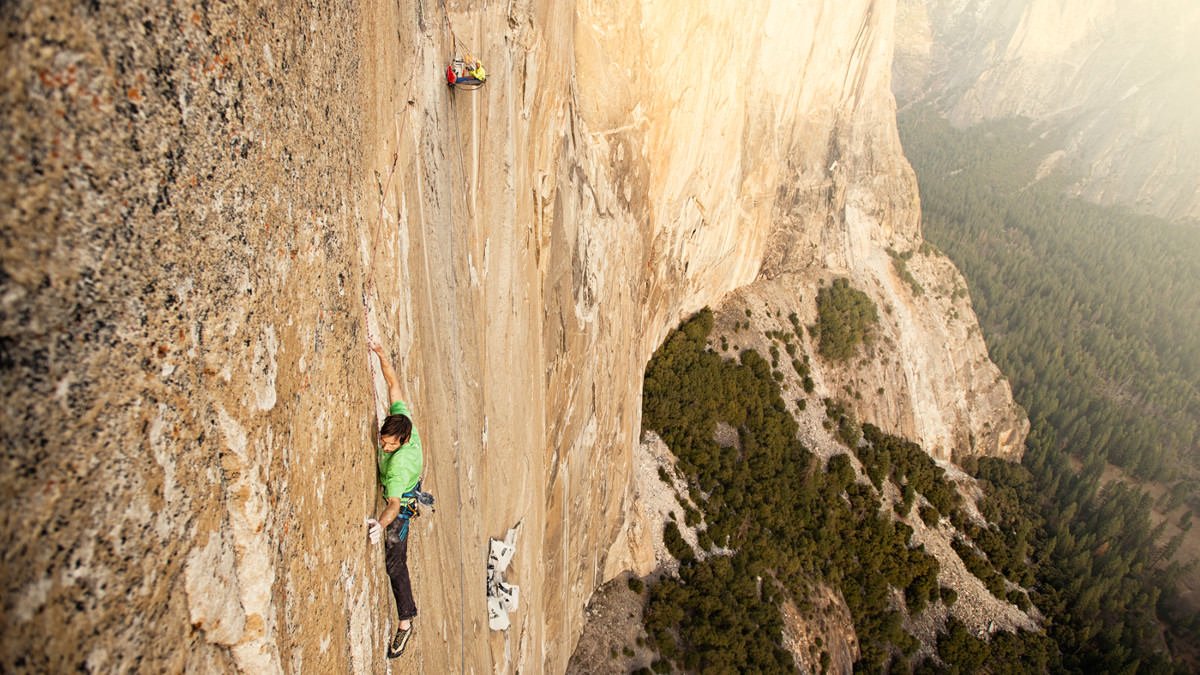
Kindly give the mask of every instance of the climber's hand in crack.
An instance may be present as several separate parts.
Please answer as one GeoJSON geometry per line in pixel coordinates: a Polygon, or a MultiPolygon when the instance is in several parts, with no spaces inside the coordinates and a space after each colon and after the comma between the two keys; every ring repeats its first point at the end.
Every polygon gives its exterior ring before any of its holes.
{"type": "Polygon", "coordinates": [[[377,355],[383,375],[388,387],[389,397],[389,401],[394,402],[402,400],[402,394],[399,384],[399,379],[396,374],[389,359],[385,358],[384,350],[380,343],[376,340],[368,338],[368,348],[377,355]]]}
{"type": "Polygon", "coordinates": [[[366,518],[365,522],[368,527],[368,538],[371,544],[377,544],[381,540],[383,528],[379,521],[374,518],[366,518]]]}

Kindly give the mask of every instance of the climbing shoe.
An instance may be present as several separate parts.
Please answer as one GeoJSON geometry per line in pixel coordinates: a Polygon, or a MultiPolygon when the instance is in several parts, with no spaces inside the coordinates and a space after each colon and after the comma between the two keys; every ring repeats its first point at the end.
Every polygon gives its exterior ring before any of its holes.
{"type": "Polygon", "coordinates": [[[398,629],[389,644],[387,654],[388,658],[397,658],[403,654],[412,635],[415,628],[415,624],[410,624],[409,628],[405,629],[398,629]]]}

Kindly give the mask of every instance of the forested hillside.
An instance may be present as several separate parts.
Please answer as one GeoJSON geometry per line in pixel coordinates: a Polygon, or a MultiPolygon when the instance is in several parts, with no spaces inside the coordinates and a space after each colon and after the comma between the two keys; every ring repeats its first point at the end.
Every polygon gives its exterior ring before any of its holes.
{"type": "MultiPolygon", "coordinates": [[[[817,583],[835,588],[850,610],[860,652],[855,668],[864,672],[955,671],[974,672],[985,666],[996,672],[1035,672],[1059,668],[1056,645],[1037,632],[999,633],[987,642],[951,620],[936,644],[938,659],[917,652],[921,644],[903,628],[904,618],[956,603],[955,592],[938,584],[939,562],[912,540],[913,527],[896,518],[919,517],[929,526],[966,527],[972,520],[961,511],[959,495],[942,470],[919,446],[857,423],[837,400],[812,400],[825,409],[825,424],[849,447],[822,464],[797,438],[798,427],[781,395],[778,377],[782,354],[772,343],[770,361],[755,350],[744,350],[736,360],[726,360],[705,345],[714,320],[706,309],[670,336],[648,365],[645,381],[644,426],[657,431],[678,458],[700,513],[688,513],[684,523],[667,522],[665,545],[680,562],[678,577],[665,576],[650,585],[645,616],[650,643],[662,657],[653,665],[657,672],[795,672],[791,656],[781,648],[780,604],[790,599],[803,607],[817,583]],[[724,448],[713,438],[719,421],[737,430],[738,444],[724,448]],[[700,551],[693,551],[680,536],[679,526],[697,527],[700,551]],[[858,456],[869,482],[857,480],[850,449],[858,456]],[[903,496],[893,503],[883,496],[888,490],[903,496]]],[[[975,524],[975,534],[960,534],[962,546],[989,552],[972,554],[978,565],[970,571],[996,581],[999,595],[1029,607],[1021,584],[1033,579],[1020,548],[1013,557],[1007,540],[984,541],[991,527],[975,524]],[[997,571],[988,554],[1008,561],[1005,570],[997,571]]],[[[774,331],[769,337],[791,356],[798,373],[809,356],[797,351],[802,327],[793,321],[795,332],[774,331]]],[[[862,309],[848,292],[826,306],[828,311],[862,309]]],[[[809,409],[807,396],[796,403],[799,410],[809,409]]],[[[823,668],[829,655],[820,654],[823,668]]]]}
{"type": "Polygon", "coordinates": [[[901,135],[920,182],[926,239],[946,251],[966,277],[991,356],[1012,381],[1016,400],[1027,408],[1034,426],[1022,467],[985,460],[972,468],[989,486],[988,513],[1011,544],[1026,544],[1037,579],[1034,601],[1049,616],[1048,631],[1062,649],[1064,666],[1073,671],[1167,670],[1169,643],[1178,669],[1193,659],[1200,636],[1195,608],[1180,605],[1174,587],[1183,571],[1173,559],[1198,507],[1194,483],[1200,458],[1197,447],[1200,399],[1200,230],[1062,198],[1054,185],[1031,185],[1049,139],[1031,136],[1020,121],[998,122],[959,132],[925,109],[915,109],[900,116],[901,135]],[[1165,513],[1188,501],[1181,518],[1152,527],[1150,497],[1117,481],[1105,486],[1101,478],[1107,461],[1167,488],[1158,506],[1165,513]]]}
{"type": "Polygon", "coordinates": [[[1034,137],[1020,121],[995,122],[960,132],[926,109],[916,109],[900,116],[902,139],[919,178],[926,239],[945,251],[966,276],[991,355],[1013,383],[1015,395],[1035,423],[1044,420],[1056,430],[1061,446],[1085,461],[1096,454],[1141,476],[1167,480],[1179,476],[1181,465],[1196,469],[1200,456],[1200,230],[1061,197],[1055,185],[1031,184],[1049,139],[1034,137]]]}

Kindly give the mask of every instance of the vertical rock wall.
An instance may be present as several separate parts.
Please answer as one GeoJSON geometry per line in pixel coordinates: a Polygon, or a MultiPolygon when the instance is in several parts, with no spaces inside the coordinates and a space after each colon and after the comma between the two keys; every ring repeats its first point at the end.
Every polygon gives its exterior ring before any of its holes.
{"type": "Polygon", "coordinates": [[[18,2],[3,6],[3,224],[0,324],[2,336],[4,604],[0,670],[125,672],[332,670],[374,655],[367,630],[378,622],[369,612],[348,610],[345,597],[365,597],[378,583],[357,523],[346,519],[371,504],[370,424],[356,238],[369,171],[362,158],[360,15],[320,3],[110,3],[18,2]]]}
{"type": "MultiPolygon", "coordinates": [[[[385,393],[364,341],[376,335],[396,362],[427,452],[425,486],[438,494],[438,511],[414,521],[411,559],[420,614],[415,646],[395,667],[402,671],[563,671],[582,622],[581,610],[592,589],[612,572],[609,549],[625,517],[644,363],[668,330],[685,315],[762,275],[793,278],[826,269],[878,278],[882,248],[919,243],[914,182],[897,143],[889,84],[893,2],[689,3],[422,0],[338,9],[315,2],[103,6],[28,2],[5,6],[4,151],[0,338],[4,385],[4,607],[0,662],[6,669],[378,672],[393,619],[380,548],[367,545],[361,519],[378,508],[372,444],[385,393]],[[487,538],[521,525],[510,581],[522,587],[522,607],[507,634],[487,631],[483,583],[487,538]],[[492,80],[478,92],[449,92],[439,77],[456,38],[484,59],[492,80]]],[[[914,350],[936,349],[937,332],[905,343],[914,350]]]]}

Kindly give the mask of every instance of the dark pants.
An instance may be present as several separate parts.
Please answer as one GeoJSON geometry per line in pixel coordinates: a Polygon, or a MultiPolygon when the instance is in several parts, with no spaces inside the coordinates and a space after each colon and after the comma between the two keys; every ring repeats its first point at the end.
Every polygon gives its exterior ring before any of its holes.
{"type": "Polygon", "coordinates": [[[385,541],[385,564],[395,599],[400,621],[414,618],[418,614],[413,595],[407,561],[408,537],[400,538],[400,532],[405,522],[398,518],[388,526],[385,541]]]}

